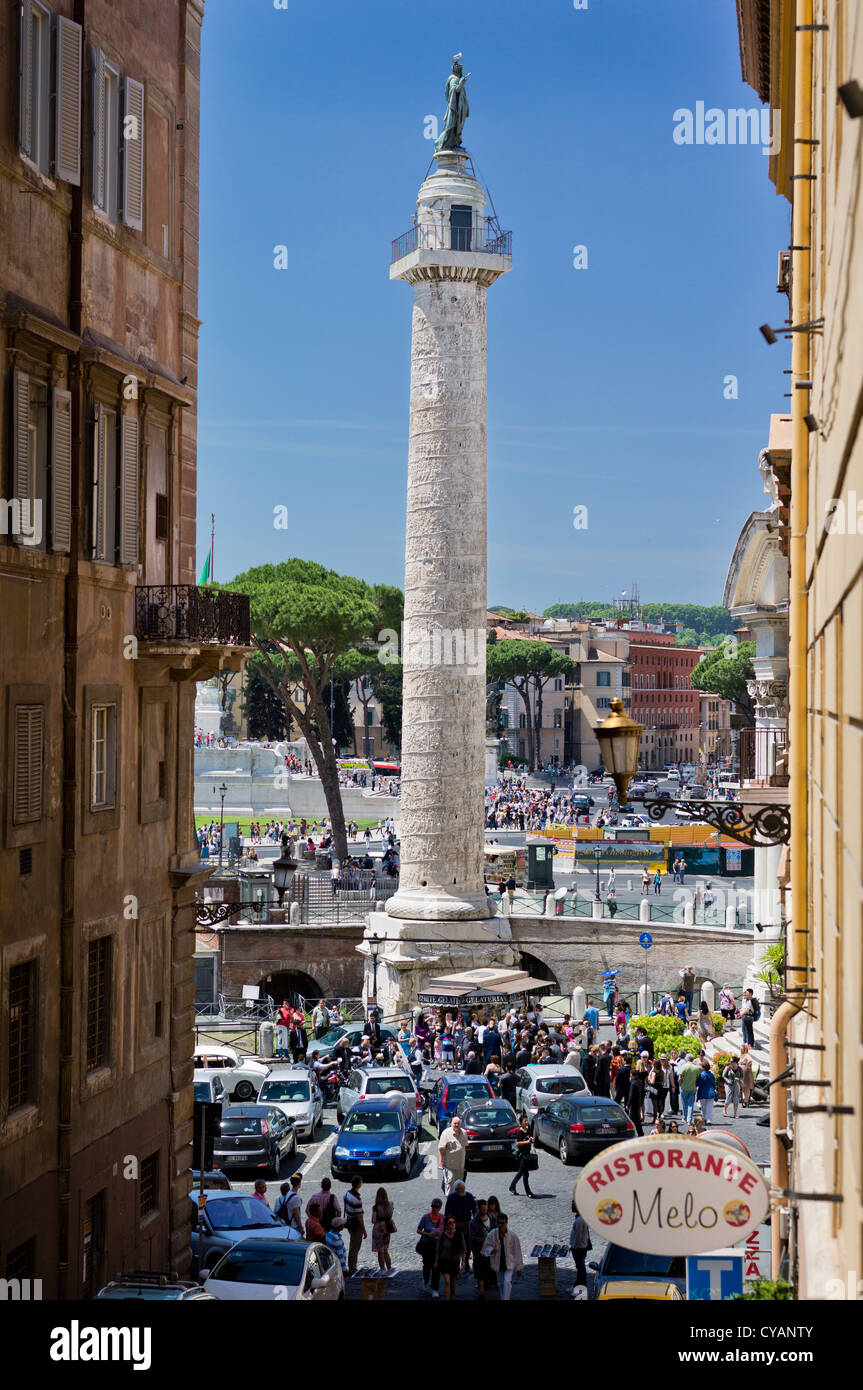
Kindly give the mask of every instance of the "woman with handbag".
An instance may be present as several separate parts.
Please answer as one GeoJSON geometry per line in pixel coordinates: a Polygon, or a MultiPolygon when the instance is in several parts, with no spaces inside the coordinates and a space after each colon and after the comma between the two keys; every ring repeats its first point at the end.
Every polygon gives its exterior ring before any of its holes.
{"type": "Polygon", "coordinates": [[[524,1182],[524,1193],[531,1199],[534,1195],[530,1189],[528,1174],[538,1166],[536,1158],[532,1151],[533,1140],[529,1128],[527,1116],[523,1115],[520,1121],[520,1127],[515,1142],[518,1166],[509,1190],[515,1196],[517,1185],[520,1180],[524,1182]]]}
{"type": "Polygon", "coordinates": [[[442,1199],[435,1196],[431,1202],[429,1211],[420,1220],[417,1227],[419,1238],[415,1249],[422,1261],[423,1283],[424,1293],[431,1292],[431,1298],[439,1298],[440,1270],[437,1263],[438,1243],[443,1232],[442,1199]]]}
{"type": "Polygon", "coordinates": [[[657,1059],[653,1063],[648,1075],[647,1093],[651,1100],[653,1111],[653,1120],[654,1124],[663,1115],[665,1106],[665,1098],[668,1090],[664,1068],[661,1060],[657,1059]]]}
{"type": "Polygon", "coordinates": [[[386,1278],[392,1277],[398,1271],[393,1268],[389,1251],[390,1235],[396,1232],[397,1228],[393,1219],[394,1213],[393,1203],[389,1200],[385,1188],[379,1187],[372,1210],[372,1252],[377,1254],[380,1269],[386,1272],[386,1278]]]}

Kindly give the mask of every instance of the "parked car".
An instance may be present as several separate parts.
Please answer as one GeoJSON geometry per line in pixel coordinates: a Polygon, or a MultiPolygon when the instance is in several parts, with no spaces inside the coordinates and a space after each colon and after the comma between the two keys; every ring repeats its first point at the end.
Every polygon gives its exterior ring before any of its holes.
{"type": "Polygon", "coordinates": [[[381,1098],[361,1100],[353,1106],[336,1134],[332,1151],[331,1170],[334,1177],[349,1180],[356,1171],[377,1181],[378,1176],[409,1177],[419,1146],[417,1125],[413,1113],[402,1098],[381,1098]]]}
{"type": "Polygon", "coordinates": [[[422,1109],[422,1100],[416,1083],[412,1075],[399,1068],[376,1067],[368,1070],[360,1068],[352,1070],[345,1084],[340,1088],[336,1109],[337,1122],[340,1126],[344,1117],[359,1100],[383,1096],[391,1097],[395,1092],[403,1097],[406,1105],[412,1110],[415,1120],[419,1121],[422,1109]]]}
{"type": "MultiPolygon", "coordinates": [[[[336,1025],[320,1038],[310,1045],[310,1052],[314,1048],[319,1054],[319,1061],[325,1062],[331,1059],[336,1046],[343,1036],[347,1036],[351,1048],[359,1047],[365,1024],[361,1021],[355,1021],[350,1023],[336,1025]]],[[[381,1030],[382,1038],[384,1042],[390,1039],[397,1041],[397,1031],[382,1025],[381,1030]]]]}
{"type": "Polygon", "coordinates": [[[595,804],[595,799],[586,793],[574,793],[571,796],[571,802],[573,807],[583,811],[592,808],[595,804]]]}
{"type": "Polygon", "coordinates": [[[240,1241],[218,1261],[212,1269],[205,1271],[204,1290],[221,1301],[341,1301],[344,1297],[344,1280],[339,1260],[327,1246],[316,1242],[275,1240],[256,1237],[240,1241]]]}
{"type": "Polygon", "coordinates": [[[635,1134],[635,1126],[620,1106],[609,1098],[587,1095],[572,1095],[553,1099],[551,1104],[538,1111],[534,1123],[534,1142],[556,1151],[564,1164],[582,1160],[611,1145],[622,1141],[635,1134]]]}
{"type": "Polygon", "coordinates": [[[540,1111],[560,1096],[589,1092],[584,1078],[578,1069],[569,1065],[532,1063],[516,1071],[516,1111],[519,1116],[526,1115],[531,1122],[540,1111]]]}
{"type": "Polygon", "coordinates": [[[269,1071],[269,1067],[257,1059],[241,1056],[233,1049],[224,1045],[198,1044],[193,1055],[194,1068],[217,1074],[228,1095],[234,1100],[244,1102],[254,1099],[269,1071]]]}
{"type": "Polygon", "coordinates": [[[214,1301],[215,1295],[204,1290],[198,1282],[177,1279],[173,1274],[148,1271],[130,1271],[107,1284],[95,1294],[95,1299],[104,1299],[146,1301],[214,1301]]]}
{"type": "Polygon", "coordinates": [[[212,1265],[240,1240],[247,1238],[252,1233],[276,1240],[290,1240],[290,1229],[275,1216],[271,1210],[249,1193],[234,1190],[229,1192],[215,1192],[208,1196],[204,1208],[198,1209],[196,1192],[190,1195],[192,1231],[191,1236],[191,1250],[198,1269],[212,1265]]]}
{"type": "Polygon", "coordinates": [[[459,1105],[466,1100],[478,1101],[495,1099],[494,1091],[488,1079],[482,1076],[469,1075],[462,1072],[449,1072],[438,1078],[431,1093],[430,1106],[430,1113],[440,1135],[449,1124],[459,1105]]]}
{"type": "Polygon", "coordinates": [[[194,1101],[198,1102],[228,1104],[228,1096],[223,1085],[219,1074],[213,1071],[195,1069],[193,1073],[193,1089],[194,1101]]]}
{"type": "MultiPolygon", "coordinates": [[[[662,1286],[672,1282],[685,1297],[686,1283],[686,1256],[659,1255],[625,1249],[609,1243],[600,1262],[590,1261],[589,1268],[596,1271],[595,1298],[606,1299],[613,1296],[609,1287],[614,1284],[637,1284],[641,1287],[662,1286]]],[[[658,1297],[655,1292],[647,1297],[658,1297]]]]}
{"type": "Polygon", "coordinates": [[[274,1177],[278,1176],[283,1157],[296,1154],[297,1138],[293,1123],[281,1110],[273,1106],[253,1104],[249,1105],[232,1105],[224,1108],[218,1134],[214,1139],[213,1168],[248,1166],[265,1170],[274,1177]]]}
{"type": "Polygon", "coordinates": [[[467,1100],[461,1102],[456,1112],[461,1119],[463,1128],[468,1140],[466,1159],[470,1165],[488,1158],[514,1158],[516,1154],[515,1138],[521,1132],[513,1106],[503,1099],[477,1101],[467,1100]]]}
{"type": "Polygon", "coordinates": [[[289,1068],[274,1067],[260,1088],[257,1098],[259,1104],[277,1107],[293,1122],[295,1133],[299,1138],[312,1140],[316,1129],[323,1116],[323,1098],[316,1078],[306,1066],[293,1066],[289,1068]]]}
{"type": "Polygon", "coordinates": [[[660,1279],[656,1280],[621,1280],[608,1280],[596,1296],[598,1300],[617,1300],[686,1301],[685,1296],[675,1283],[660,1279]]]}
{"type": "MultiPolygon", "coordinates": [[[[226,1173],[219,1170],[204,1171],[203,1180],[203,1190],[231,1190],[231,1185],[226,1173]]],[[[201,1187],[201,1173],[199,1169],[192,1169],[193,1190],[198,1191],[201,1187]]]]}

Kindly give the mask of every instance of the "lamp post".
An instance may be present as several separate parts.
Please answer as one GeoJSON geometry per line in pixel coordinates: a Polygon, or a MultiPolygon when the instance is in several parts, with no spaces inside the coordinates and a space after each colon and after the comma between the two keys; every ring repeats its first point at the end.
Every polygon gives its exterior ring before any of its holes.
{"type": "Polygon", "coordinates": [[[286,833],[282,837],[280,856],[274,861],[273,868],[274,885],[278,894],[279,907],[282,907],[285,893],[290,889],[298,863],[293,856],[294,842],[286,833]]]}
{"type": "Polygon", "coordinates": [[[369,938],[369,951],[371,956],[373,968],[372,997],[374,1000],[374,1007],[377,1008],[377,959],[384,940],[376,934],[372,933],[369,938]]]}
{"type": "MultiPolygon", "coordinates": [[[[218,789],[221,801],[220,818],[219,857],[218,865],[220,872],[222,867],[223,845],[224,802],[227,791],[227,785],[223,782],[218,789]]],[[[218,790],[214,787],[214,794],[218,790]]]]}
{"type": "Polygon", "coordinates": [[[597,846],[594,851],[595,857],[596,886],[595,891],[595,902],[601,902],[600,885],[600,879],[599,875],[600,871],[601,849],[597,846]]]}

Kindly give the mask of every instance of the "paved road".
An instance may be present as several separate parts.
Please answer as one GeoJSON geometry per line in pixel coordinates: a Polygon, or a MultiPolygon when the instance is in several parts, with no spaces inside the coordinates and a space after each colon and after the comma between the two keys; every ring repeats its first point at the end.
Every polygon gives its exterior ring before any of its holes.
{"type": "MultiPolygon", "coordinates": [[[[530,1177],[535,1199],[507,1193],[513,1170],[511,1165],[482,1165],[468,1172],[468,1187],[475,1197],[497,1195],[513,1229],[520,1239],[525,1260],[525,1277],[513,1283],[514,1300],[539,1298],[537,1261],[529,1256],[534,1244],[567,1243],[570,1227],[572,1189],[581,1168],[563,1165],[555,1154],[539,1149],[539,1170],[530,1177]]],[[[428,1124],[424,1125],[420,1156],[410,1180],[388,1184],[387,1193],[394,1204],[398,1231],[391,1239],[391,1258],[399,1273],[386,1283],[386,1298],[407,1301],[423,1299],[420,1261],[415,1252],[417,1222],[441,1188],[437,1160],[436,1138],[428,1124]]],[[[279,1180],[268,1181],[268,1198],[272,1206],[279,1193],[279,1185],[295,1171],[303,1172],[302,1192],[307,1199],[317,1189],[319,1178],[329,1174],[329,1160],[335,1129],[335,1112],[328,1108],[314,1143],[302,1146],[297,1159],[284,1162],[279,1180]]],[[[755,1161],[765,1165],[769,1160],[769,1130],[756,1124],[767,1112],[764,1106],[740,1112],[737,1121],[722,1121],[720,1105],[714,1115],[714,1128],[727,1127],[742,1138],[755,1161]]],[[[558,1298],[570,1297],[576,1276],[571,1258],[558,1260],[558,1298]]],[[[473,1278],[458,1281],[457,1298],[475,1299],[473,1278]]],[[[363,1194],[367,1223],[378,1185],[370,1181],[363,1194]]],[[[345,1294],[350,1302],[361,1298],[361,1282],[357,1279],[348,1281],[345,1294]]],[[[360,1257],[361,1266],[377,1263],[370,1250],[370,1239],[364,1243],[360,1257]]],[[[594,1237],[590,1260],[600,1260],[605,1245],[600,1238],[594,1237]]],[[[233,1186],[252,1192],[253,1181],[234,1181],[233,1186]]],[[[333,1189],[341,1199],[346,1185],[336,1181],[333,1189]]]]}

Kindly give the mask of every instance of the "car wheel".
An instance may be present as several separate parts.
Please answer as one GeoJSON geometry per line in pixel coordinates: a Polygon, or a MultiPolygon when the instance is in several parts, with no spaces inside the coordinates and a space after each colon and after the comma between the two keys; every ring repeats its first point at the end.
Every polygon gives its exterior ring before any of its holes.
{"type": "Polygon", "coordinates": [[[234,1097],[240,1101],[246,1102],[252,1099],[255,1094],[254,1088],[251,1082],[246,1079],[237,1083],[233,1093],[234,1097]]]}
{"type": "Polygon", "coordinates": [[[570,1161],[570,1157],[568,1145],[566,1140],[562,1135],[559,1141],[558,1151],[560,1159],[564,1165],[568,1165],[570,1161]]]}

